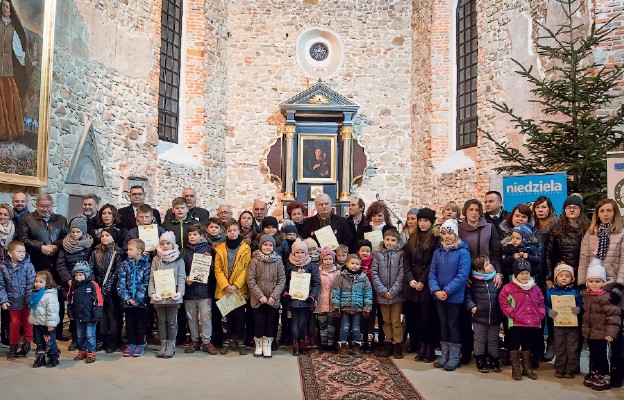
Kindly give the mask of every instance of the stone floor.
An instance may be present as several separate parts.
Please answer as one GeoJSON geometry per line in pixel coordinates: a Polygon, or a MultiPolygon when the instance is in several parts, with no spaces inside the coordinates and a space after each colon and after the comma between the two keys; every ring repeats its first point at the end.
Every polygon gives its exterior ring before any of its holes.
{"type": "MultiPolygon", "coordinates": [[[[62,354],[60,365],[54,369],[42,368],[32,369],[32,356],[12,361],[0,357],[0,400],[65,399],[84,399],[94,400],[107,399],[181,399],[204,398],[213,400],[252,399],[290,400],[302,398],[297,360],[285,351],[279,351],[269,360],[234,354],[223,356],[210,356],[205,353],[185,354],[178,347],[178,354],[171,360],[155,359],[153,347],[142,357],[124,359],[120,353],[109,354],[99,353],[97,362],[89,365],[71,360],[76,352],[69,353],[64,349],[68,342],[61,342],[62,354]]],[[[535,381],[525,380],[518,382],[511,380],[509,367],[501,373],[481,374],[472,365],[463,367],[454,372],[446,372],[412,360],[412,354],[396,362],[406,376],[427,400],[442,399],[501,399],[501,393],[505,396],[504,400],[539,398],[548,399],[624,399],[624,389],[616,389],[600,393],[583,388],[581,376],[573,380],[554,378],[552,364],[543,364],[538,373],[539,379],[535,381]]],[[[586,368],[586,355],[584,351],[584,371],[586,368]]],[[[0,352],[4,353],[5,347],[0,346],[0,352]]]]}

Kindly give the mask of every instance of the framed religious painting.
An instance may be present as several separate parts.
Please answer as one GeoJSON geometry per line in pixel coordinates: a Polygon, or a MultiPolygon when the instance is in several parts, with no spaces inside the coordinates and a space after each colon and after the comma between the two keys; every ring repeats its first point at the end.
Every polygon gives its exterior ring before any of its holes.
{"type": "Polygon", "coordinates": [[[47,185],[48,147],[50,108],[50,88],[52,69],[52,57],[56,0],[0,0],[1,23],[0,28],[0,89],[0,183],[27,186],[41,187],[47,185]]]}
{"type": "Polygon", "coordinates": [[[336,183],[336,135],[307,134],[299,134],[298,139],[298,182],[303,183],[336,183]]]}

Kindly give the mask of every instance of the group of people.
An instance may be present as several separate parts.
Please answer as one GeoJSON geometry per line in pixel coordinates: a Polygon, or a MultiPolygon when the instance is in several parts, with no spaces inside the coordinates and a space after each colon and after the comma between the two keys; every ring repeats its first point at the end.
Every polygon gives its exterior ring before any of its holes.
{"type": "Polygon", "coordinates": [[[439,216],[430,208],[410,208],[403,229],[393,227],[386,203],[377,200],[366,208],[362,198],[351,199],[348,219],[332,213],[332,198],[322,193],[315,198],[317,215],[305,218],[305,205],[292,201],[287,207],[288,218],[280,222],[267,214],[267,204],[258,200],[235,220],[230,205],[219,205],[216,218],[198,205],[194,189],[185,188],[161,221],[160,213],[145,203],[145,190],[137,185],[130,190],[131,205],[120,209],[110,204],[100,206],[96,195],[84,195],[82,214],[69,220],[53,211],[52,197],[43,193],[37,197],[35,211],[29,212],[26,194],[15,193],[12,205],[0,204],[0,242],[4,256],[0,280],[3,340],[9,344],[9,359],[28,354],[33,338],[37,346],[34,367],[58,365],[59,352],[55,339],[65,340],[62,323],[66,312],[70,319],[71,351],[78,350],[75,360],[96,361],[96,351],[123,348],[123,357],[142,357],[147,339],[156,324],[160,346],[156,357],[172,358],[178,345],[184,345],[184,352],[204,351],[210,354],[246,353],[251,346],[255,356],[270,358],[280,342],[292,346],[293,355],[315,348],[345,356],[372,352],[377,347],[381,356],[403,357],[404,341],[415,359],[451,371],[475,358],[479,372],[501,371],[501,364],[511,365],[513,379],[534,378],[539,361],[555,359],[555,377],[572,378],[580,372],[579,359],[584,340],[590,349],[590,371],[582,382],[597,391],[621,386],[624,372],[622,326],[624,267],[622,217],[614,200],[598,202],[590,220],[585,215],[581,196],[569,196],[558,218],[549,198],[539,197],[531,206],[521,204],[505,212],[499,192],[487,192],[483,202],[471,198],[460,207],[453,202],[444,205],[439,216]],[[190,277],[196,254],[209,257],[211,268],[207,279],[197,280],[190,277]],[[340,246],[320,248],[315,232],[329,226],[340,246]],[[138,227],[152,225],[158,230],[159,242],[149,249],[138,227]],[[224,297],[244,299],[224,316],[217,304],[224,297]],[[167,274],[176,290],[159,290],[160,276],[167,274]],[[439,346],[441,354],[436,360],[435,349],[439,346]],[[122,345],[124,325],[126,344],[122,345]]]}

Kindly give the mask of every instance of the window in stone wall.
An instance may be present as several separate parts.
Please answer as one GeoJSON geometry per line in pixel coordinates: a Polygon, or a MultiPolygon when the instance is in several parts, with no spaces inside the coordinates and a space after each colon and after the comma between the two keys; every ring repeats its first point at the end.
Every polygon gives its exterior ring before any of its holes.
{"type": "Polygon", "coordinates": [[[457,111],[456,124],[456,148],[460,149],[477,146],[477,128],[478,124],[477,109],[477,60],[478,54],[477,23],[476,0],[459,0],[457,8],[457,24],[456,28],[457,34],[457,102],[456,107],[457,111]]]}
{"type": "Polygon", "coordinates": [[[161,40],[160,63],[159,92],[159,103],[158,108],[159,112],[158,127],[159,139],[164,141],[178,143],[179,104],[180,82],[181,41],[182,27],[182,0],[163,0],[161,16],[161,40]]]}

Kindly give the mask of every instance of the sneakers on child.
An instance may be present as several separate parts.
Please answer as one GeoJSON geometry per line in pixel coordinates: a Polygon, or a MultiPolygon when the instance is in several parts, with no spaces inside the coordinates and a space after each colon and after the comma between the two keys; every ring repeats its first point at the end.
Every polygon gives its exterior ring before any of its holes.
{"type": "Polygon", "coordinates": [[[86,364],[93,363],[96,361],[96,354],[93,352],[88,352],[87,354],[86,361],[84,362],[88,363],[86,364]]]}
{"type": "Polygon", "coordinates": [[[123,353],[123,357],[129,357],[133,355],[135,351],[136,345],[132,344],[128,344],[126,348],[123,353]]]}
{"type": "Polygon", "coordinates": [[[132,357],[141,357],[144,353],[144,345],[136,345],[136,346],[133,353],[132,352],[132,357]]]}
{"type": "Polygon", "coordinates": [[[209,353],[209,354],[214,355],[218,354],[218,350],[217,349],[212,343],[208,342],[209,343],[204,344],[202,348],[202,351],[209,353]]]}
{"type": "Polygon", "coordinates": [[[79,352],[74,358],[75,361],[81,361],[86,359],[87,357],[87,351],[85,350],[79,350],[79,352]]]}
{"type": "Polygon", "coordinates": [[[183,351],[186,353],[194,353],[198,348],[198,342],[194,341],[191,341],[187,346],[185,350],[183,351]]]}

